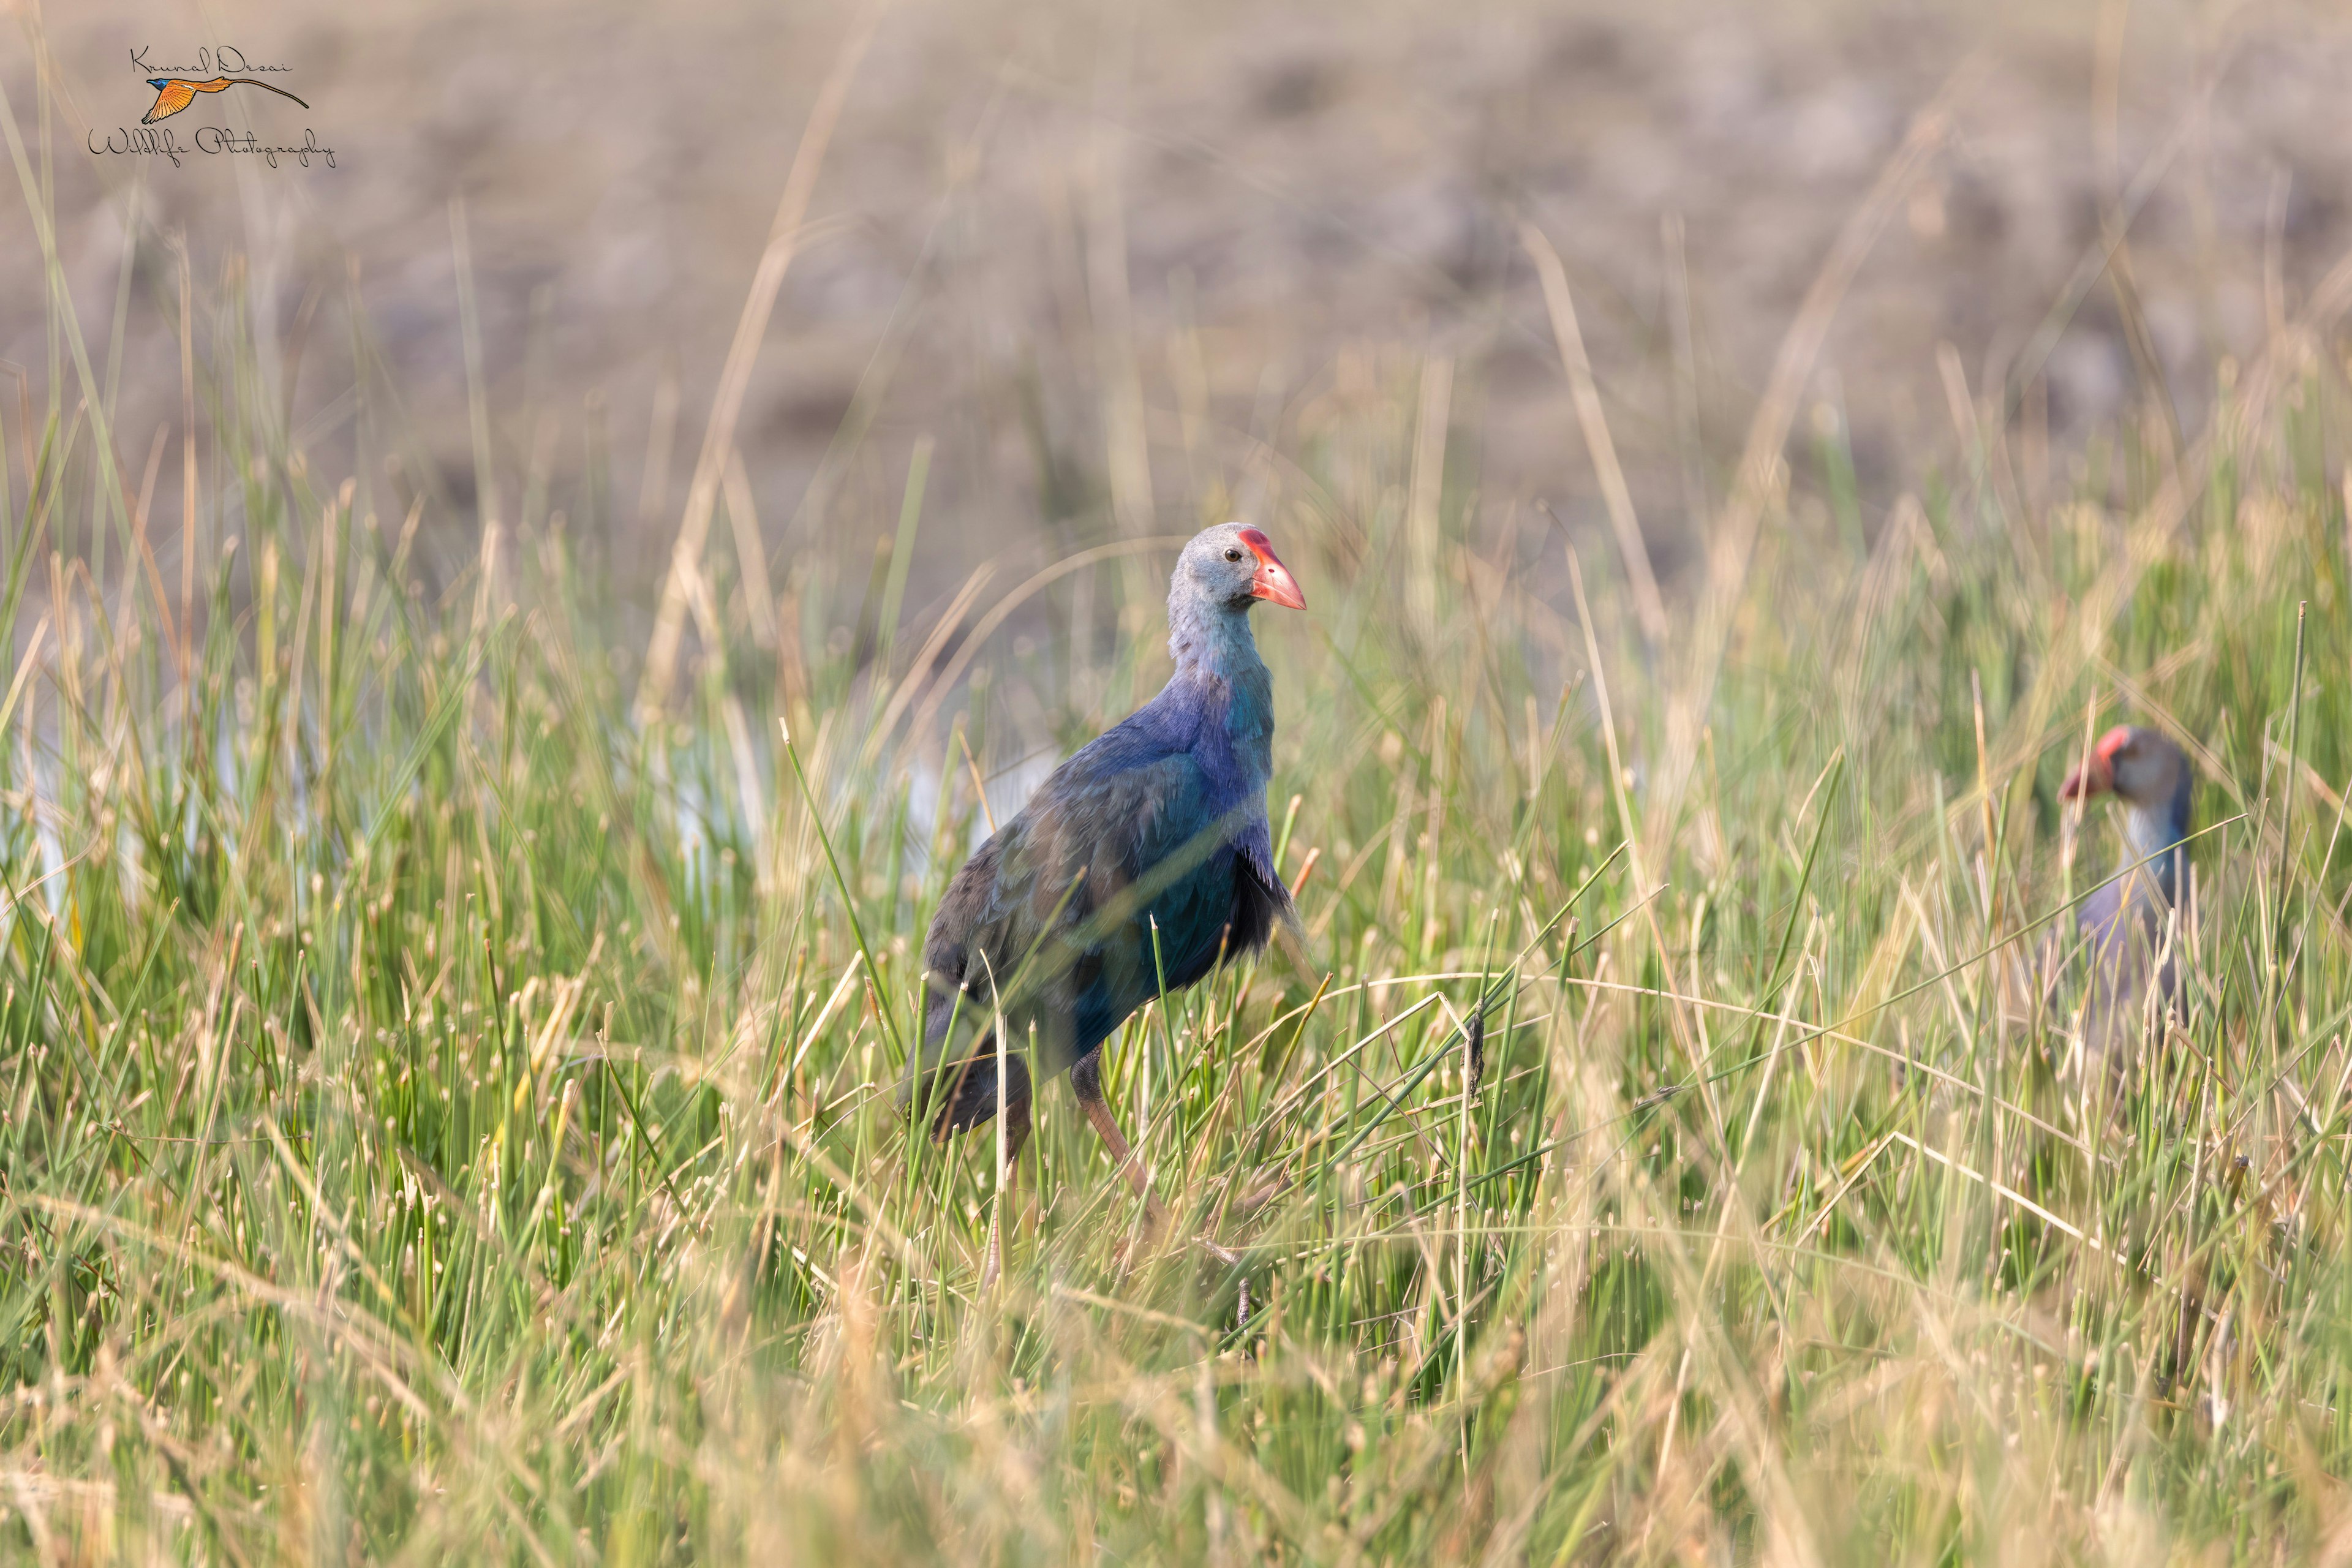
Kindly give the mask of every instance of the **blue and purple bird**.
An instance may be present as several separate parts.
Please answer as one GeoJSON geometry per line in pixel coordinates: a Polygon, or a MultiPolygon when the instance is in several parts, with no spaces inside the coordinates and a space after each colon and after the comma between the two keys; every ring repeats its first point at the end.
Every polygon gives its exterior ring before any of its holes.
{"type": "MultiPolygon", "coordinates": [[[[1061,763],[1025,806],[970,858],[950,884],[925,939],[926,1009],[923,1045],[906,1092],[938,1142],[986,1122],[1003,1110],[1008,1166],[1028,1136],[1037,1080],[1067,1070],[1077,1103],[1158,1226],[1165,1215],[1103,1097],[1102,1046],[1130,1015],[1157,996],[1194,984],[1221,963],[1261,948],[1277,925],[1297,919],[1274,860],[1265,802],[1275,722],[1269,676],[1255,644],[1248,611],[1261,601],[1303,610],[1302,593],[1261,530],[1230,523],[1202,531],[1182,549],[1172,576],[1168,614],[1174,672],[1157,697],[1061,763]]],[[[985,1275],[992,1280],[998,1254],[992,1237],[985,1275]]]]}
{"type": "Polygon", "coordinates": [[[2183,749],[2158,731],[2137,726],[2116,726],[2100,738],[2084,764],[2070,773],[2061,786],[2061,798],[2072,801],[2112,793],[2125,807],[2123,871],[2085,898],[2077,911],[2077,930],[2094,970],[2084,1020],[2084,1040],[2095,1052],[2105,1053],[2138,1031],[2142,1000],[2151,979],[2160,1003],[2171,999],[2178,983],[2179,962],[2166,945],[2166,922],[2185,891],[2193,773],[2183,749]]]}

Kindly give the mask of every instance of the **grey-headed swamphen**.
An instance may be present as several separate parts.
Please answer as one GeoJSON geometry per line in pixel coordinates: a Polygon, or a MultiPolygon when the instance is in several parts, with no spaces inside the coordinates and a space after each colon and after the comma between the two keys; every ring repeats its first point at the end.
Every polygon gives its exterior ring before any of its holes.
{"type": "MultiPolygon", "coordinates": [[[[1003,1109],[1008,1168],[1028,1135],[1036,1079],[1067,1070],[1076,1100],[1158,1226],[1165,1215],[1104,1100],[1101,1048],[1127,1017],[1157,996],[1192,985],[1222,962],[1262,947],[1277,924],[1296,920],[1274,860],[1265,803],[1274,722],[1269,674],[1256,649],[1247,612],[1260,600],[1303,610],[1305,599],[1262,531],[1230,523],[1202,531],[1182,549],[1172,576],[1168,614],[1174,672],[1157,697],[1061,763],[1024,808],[970,858],[950,884],[928,932],[923,953],[927,993],[923,1042],[906,1094],[938,1142],[986,1122],[1003,1109]]],[[[992,1234],[982,1282],[993,1282],[1002,1241],[992,1234]]]]}
{"type": "Polygon", "coordinates": [[[2084,900],[2077,910],[2077,931],[2092,967],[2092,984],[2086,1001],[2083,1037],[2091,1049],[2103,1055],[2135,1036],[2140,1027],[2141,1005],[2151,979],[2159,1001],[2169,1001],[2178,984],[2179,962],[2166,945],[2166,922],[2185,891],[2193,771],[2181,747],[2155,729],[2119,725],[2100,737],[2085,764],[2071,772],[2060,788],[2062,799],[2072,801],[2111,793],[2125,805],[2123,870],[2084,900]]]}

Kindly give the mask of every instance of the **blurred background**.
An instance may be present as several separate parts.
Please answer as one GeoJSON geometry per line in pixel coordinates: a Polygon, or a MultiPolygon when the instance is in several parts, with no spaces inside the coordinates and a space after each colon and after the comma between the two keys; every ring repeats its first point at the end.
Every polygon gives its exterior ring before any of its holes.
{"type": "MultiPolygon", "coordinates": [[[[1864,244],[1816,355],[1796,366],[1794,526],[1864,549],[1896,500],[1955,460],[1972,416],[2015,426],[2029,489],[2080,480],[2086,432],[2140,429],[2154,451],[2201,426],[2215,390],[2352,241],[2352,148],[2338,107],[2352,69],[2352,15],[2302,4],[1737,4],[1723,0],[1138,4],[906,0],[884,9],[851,82],[741,408],[742,486],[775,581],[867,576],[873,517],[895,517],[918,444],[930,454],[910,620],[988,554],[1036,563],[1116,536],[1179,532],[1234,512],[1278,529],[1295,506],[1371,548],[1374,513],[1423,507],[1454,529],[1523,528],[1530,569],[1558,574],[1561,526],[1610,574],[1625,571],[1521,224],[1558,251],[1646,549],[1669,595],[1688,580],[1787,331],[1843,231],[1864,244]],[[1278,458],[1307,429],[1404,449],[1400,494],[1318,496],[1278,458]],[[1866,200],[1931,104],[1948,118],[1874,216],[1866,200]]],[[[55,188],[58,269],[92,335],[121,317],[120,448],[131,474],[181,415],[173,233],[184,234],[198,295],[240,300],[314,464],[347,439],[363,360],[396,392],[404,426],[382,479],[456,561],[486,484],[510,523],[545,475],[596,476],[538,503],[599,543],[650,615],[727,352],[813,102],[858,16],[845,5],[137,4],[19,5],[1,79],[24,135],[19,174],[55,188]],[[144,75],[226,44],[311,107],[247,89],[199,100],[173,128],[225,125],[333,149],[334,165],[91,153],[145,111],[144,75]],[[479,398],[469,395],[464,282],[470,282],[479,398]]],[[[36,373],[52,361],[36,232],[13,194],[0,258],[0,355],[36,373]]],[[[156,479],[156,516],[177,517],[175,445],[156,479]]]]}

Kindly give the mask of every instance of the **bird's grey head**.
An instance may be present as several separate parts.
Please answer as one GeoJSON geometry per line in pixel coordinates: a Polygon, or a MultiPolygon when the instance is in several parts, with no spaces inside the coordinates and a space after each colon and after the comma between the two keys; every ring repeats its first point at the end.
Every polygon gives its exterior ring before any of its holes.
{"type": "Polygon", "coordinates": [[[2175,742],[2159,731],[2140,726],[2116,726],[2098,740],[2086,764],[2070,773],[2061,788],[2062,799],[2073,800],[2111,792],[2128,805],[2139,807],[2157,807],[2169,803],[2179,791],[2188,765],[2186,755],[2175,742]]]}
{"type": "Polygon", "coordinates": [[[1180,556],[1171,582],[1171,599],[1240,611],[1260,599],[1294,608],[1305,608],[1303,596],[1264,531],[1234,521],[1204,530],[1189,542],[1180,556]]]}

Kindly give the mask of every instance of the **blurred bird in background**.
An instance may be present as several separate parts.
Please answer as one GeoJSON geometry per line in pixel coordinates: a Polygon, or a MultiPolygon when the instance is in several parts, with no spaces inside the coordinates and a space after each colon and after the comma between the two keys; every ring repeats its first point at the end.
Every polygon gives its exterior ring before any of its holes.
{"type": "Polygon", "coordinates": [[[291,99],[307,110],[309,105],[291,92],[255,78],[224,76],[202,81],[175,78],[149,79],[148,85],[157,89],[158,98],[141,121],[152,125],[189,107],[197,93],[219,93],[235,84],[254,85],[291,99]]]}
{"type": "MultiPolygon", "coordinates": [[[[1158,1228],[1166,1214],[1104,1100],[1101,1047],[1129,1016],[1156,996],[1191,986],[1222,963],[1260,948],[1279,925],[1296,924],[1289,894],[1275,867],[1265,799],[1275,725],[1269,676],[1255,646],[1247,612],[1260,601],[1303,610],[1304,596],[1262,531],[1230,523],[1202,531],[1181,552],[1172,577],[1168,616],[1174,672],[1156,698],[1064,762],[1021,812],[971,857],[947,889],[925,941],[925,1037],[905,1094],[939,1142],[1002,1115],[1007,1174],[1032,1129],[1030,1042],[1045,1076],[1067,1070],[1076,1101],[1158,1228]]],[[[992,1284],[1001,1262],[1001,1237],[992,1229],[982,1283],[992,1284]]]]}
{"type": "Polygon", "coordinates": [[[2111,794],[2124,805],[2124,869],[2085,899],[2077,910],[2077,932],[2093,971],[2082,1026],[2085,1046],[2094,1054],[2106,1054],[2137,1036],[2151,984],[2159,1006],[2173,997],[2179,983],[2178,931],[2167,928],[2185,892],[2193,773],[2181,747],[2158,731],[2139,726],[2116,726],[2100,738],[2084,765],[2071,772],[2061,786],[2061,799],[2073,802],[2111,794]]]}

